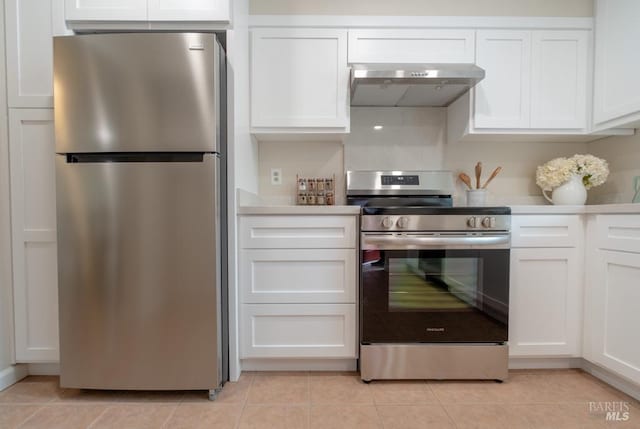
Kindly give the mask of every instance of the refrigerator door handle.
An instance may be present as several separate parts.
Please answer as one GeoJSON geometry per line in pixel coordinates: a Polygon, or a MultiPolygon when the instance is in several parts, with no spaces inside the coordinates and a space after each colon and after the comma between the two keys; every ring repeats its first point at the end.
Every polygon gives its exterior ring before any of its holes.
{"type": "Polygon", "coordinates": [[[110,163],[139,162],[143,163],[150,162],[203,162],[205,153],[203,152],[172,152],[174,153],[164,152],[142,153],[136,152],[123,152],[119,153],[70,153],[66,154],[66,163],[110,163]]]}

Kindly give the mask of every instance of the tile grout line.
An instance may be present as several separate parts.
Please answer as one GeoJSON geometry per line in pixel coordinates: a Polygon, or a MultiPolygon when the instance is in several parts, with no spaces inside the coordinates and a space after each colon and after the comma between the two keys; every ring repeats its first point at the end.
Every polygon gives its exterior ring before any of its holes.
{"type": "MultiPolygon", "coordinates": [[[[237,429],[239,428],[245,411],[251,389],[252,388],[255,381],[256,375],[257,374],[253,374],[243,402],[242,401],[242,406],[239,414],[237,418],[236,423],[234,427],[237,429]]],[[[242,373],[241,371],[240,377],[242,377],[242,373]]]]}
{"type": "Polygon", "coordinates": [[[38,408],[35,410],[18,425],[17,428],[23,427],[25,423],[32,418],[39,412],[44,409],[46,405],[44,404],[39,404],[39,408],[38,408]]]}
{"type": "Polygon", "coordinates": [[[86,429],[90,429],[113,405],[111,404],[109,405],[107,405],[103,411],[88,425],[86,429]]]}
{"type": "Polygon", "coordinates": [[[454,429],[458,429],[459,428],[458,424],[455,419],[454,419],[446,408],[445,405],[437,394],[431,387],[427,381],[426,384],[430,391],[432,392],[438,403],[454,426],[454,429]]]}
{"type": "MultiPolygon", "coordinates": [[[[161,428],[165,428],[168,427],[168,423],[175,413],[182,402],[182,400],[176,404],[171,412],[161,426],[161,428]]],[[[183,393],[183,399],[185,394],[184,395],[183,393]]]]}

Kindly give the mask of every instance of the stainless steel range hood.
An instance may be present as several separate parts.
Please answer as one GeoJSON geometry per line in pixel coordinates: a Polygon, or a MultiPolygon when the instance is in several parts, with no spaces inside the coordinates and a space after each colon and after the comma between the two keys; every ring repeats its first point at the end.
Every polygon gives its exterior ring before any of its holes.
{"type": "Polygon", "coordinates": [[[448,105],[484,78],[486,72],[481,68],[473,64],[351,64],[351,106],[386,106],[417,107],[421,106],[440,107],[448,105]]]}

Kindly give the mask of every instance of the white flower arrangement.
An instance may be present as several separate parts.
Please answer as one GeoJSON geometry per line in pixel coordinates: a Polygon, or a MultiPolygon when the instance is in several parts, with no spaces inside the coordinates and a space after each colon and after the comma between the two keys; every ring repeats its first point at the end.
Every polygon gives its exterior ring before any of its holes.
{"type": "Polygon", "coordinates": [[[577,154],[569,158],[556,158],[536,168],[536,184],[543,190],[550,191],[559,186],[567,182],[573,174],[575,174],[582,177],[582,181],[586,189],[601,185],[606,181],[609,174],[608,163],[604,160],[589,154],[577,154]]]}

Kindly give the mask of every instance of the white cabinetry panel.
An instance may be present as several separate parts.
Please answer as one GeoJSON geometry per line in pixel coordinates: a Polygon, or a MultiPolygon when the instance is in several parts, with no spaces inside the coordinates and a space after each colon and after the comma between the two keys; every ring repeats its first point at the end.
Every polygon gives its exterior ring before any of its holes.
{"type": "Polygon", "coordinates": [[[597,222],[596,237],[598,248],[639,253],[640,253],[640,216],[636,215],[608,215],[606,216],[598,216],[597,222]]]}
{"type": "Polygon", "coordinates": [[[239,282],[242,286],[242,298],[244,303],[355,303],[356,265],[354,249],[250,249],[240,251],[239,266],[239,282]]]}
{"type": "Polygon", "coordinates": [[[486,77],[475,88],[475,128],[529,128],[530,110],[530,86],[531,32],[527,31],[495,30],[479,30],[477,34],[477,41],[476,64],[486,70],[486,77]]]}
{"type": "Polygon", "coordinates": [[[244,304],[241,328],[241,358],[302,358],[309,357],[356,358],[355,305],[348,304],[244,304]]]}
{"type": "Polygon", "coordinates": [[[392,29],[390,30],[349,30],[349,44],[348,63],[475,63],[475,30],[423,29],[392,29]]]}
{"type": "Polygon", "coordinates": [[[17,107],[24,107],[47,108],[53,107],[53,24],[52,1],[32,0],[7,0],[5,4],[6,16],[7,72],[8,104],[10,108],[17,107]]]}
{"type": "Polygon", "coordinates": [[[512,247],[540,247],[544,248],[561,247],[574,247],[578,246],[584,233],[581,219],[575,215],[514,215],[512,218],[512,247]]]}
{"type": "Polygon", "coordinates": [[[572,128],[579,129],[587,127],[587,74],[589,35],[586,31],[533,31],[532,37],[531,128],[572,128]]]}
{"type": "Polygon", "coordinates": [[[148,17],[149,21],[229,21],[229,0],[149,0],[148,5],[148,17]]]}
{"type": "Polygon", "coordinates": [[[637,383],[640,383],[640,342],[636,341],[638,327],[640,323],[640,313],[637,307],[640,297],[640,254],[600,250],[596,254],[597,274],[593,283],[592,324],[592,358],[598,363],[637,383]]]}
{"type": "Polygon", "coordinates": [[[53,114],[52,110],[12,109],[10,113],[10,157],[12,224],[13,272],[15,319],[16,361],[21,362],[35,362],[58,361],[58,332],[56,221],[55,186],[55,151],[53,127],[53,114]]]}
{"type": "Polygon", "coordinates": [[[347,30],[319,29],[254,29],[252,33],[251,60],[251,126],[271,128],[347,128],[349,124],[348,95],[347,44],[347,30]]]}
{"type": "Polygon", "coordinates": [[[581,285],[582,249],[572,248],[562,249],[538,248],[534,249],[511,249],[511,275],[509,337],[510,356],[580,356],[580,338],[582,318],[582,290],[581,285]]]}
{"type": "Polygon", "coordinates": [[[240,245],[244,248],[305,248],[309,249],[318,248],[354,248],[356,241],[356,216],[245,216],[240,219],[240,245]]]}
{"type": "Polygon", "coordinates": [[[613,126],[640,126],[640,85],[637,84],[640,73],[640,58],[637,54],[640,37],[640,3],[636,0],[597,0],[595,4],[595,18],[596,28],[595,35],[594,114],[594,123],[599,124],[608,123],[613,126]]]}
{"type": "Polygon", "coordinates": [[[65,16],[68,21],[106,21],[110,20],[133,21],[146,21],[148,16],[147,9],[147,0],[65,0],[65,16]]]}

